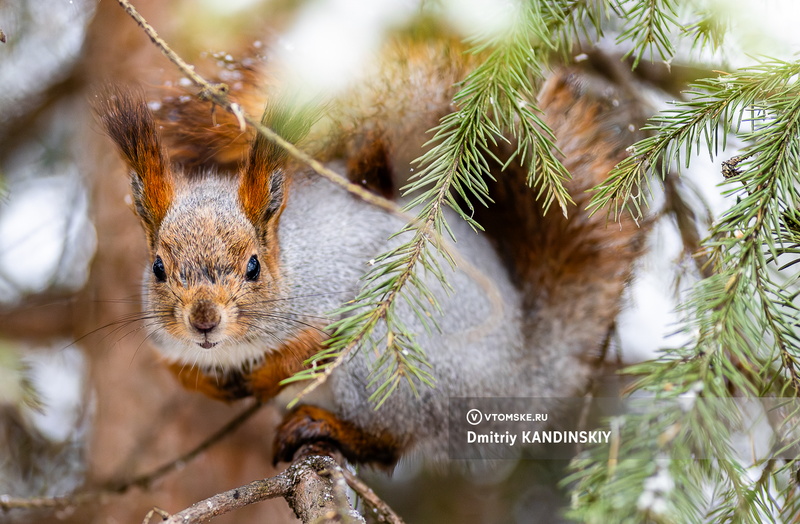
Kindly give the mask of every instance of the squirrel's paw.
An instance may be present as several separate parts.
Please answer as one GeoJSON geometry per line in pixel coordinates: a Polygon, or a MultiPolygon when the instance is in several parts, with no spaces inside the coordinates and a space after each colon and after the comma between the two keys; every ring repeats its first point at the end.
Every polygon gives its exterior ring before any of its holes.
{"type": "Polygon", "coordinates": [[[393,437],[386,435],[371,435],[351,423],[342,420],[329,411],[311,405],[303,405],[288,413],[279,427],[275,437],[273,463],[292,461],[297,451],[303,446],[309,444],[335,447],[339,451],[352,463],[366,463],[386,469],[392,469],[400,455],[401,447],[393,437]]]}

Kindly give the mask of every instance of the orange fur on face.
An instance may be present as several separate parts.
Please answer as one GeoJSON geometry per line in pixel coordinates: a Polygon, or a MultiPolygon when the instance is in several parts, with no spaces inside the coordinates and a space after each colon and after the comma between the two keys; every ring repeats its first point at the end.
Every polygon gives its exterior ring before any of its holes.
{"type": "Polygon", "coordinates": [[[172,303],[169,313],[175,319],[162,327],[177,339],[191,339],[195,337],[190,320],[192,313],[200,303],[208,304],[218,312],[220,319],[215,335],[237,338],[246,337],[248,326],[236,321],[242,307],[259,300],[259,292],[270,286],[271,282],[266,276],[258,282],[244,282],[247,263],[251,256],[259,253],[254,230],[251,235],[236,234],[247,225],[243,219],[239,222],[221,220],[203,208],[198,208],[192,213],[184,213],[178,221],[170,217],[160,233],[154,254],[162,259],[169,283],[149,282],[151,303],[172,303]]]}

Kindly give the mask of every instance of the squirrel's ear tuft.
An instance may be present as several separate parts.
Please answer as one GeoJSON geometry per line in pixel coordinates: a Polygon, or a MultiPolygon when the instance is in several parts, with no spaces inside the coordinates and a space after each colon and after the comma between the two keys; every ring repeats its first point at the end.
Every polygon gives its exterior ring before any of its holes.
{"type": "MultiPolygon", "coordinates": [[[[285,169],[287,161],[287,152],[259,133],[257,133],[250,150],[239,188],[239,197],[246,216],[257,227],[264,226],[279,217],[285,203],[286,193],[285,169]]],[[[290,142],[295,143],[303,138],[318,117],[315,109],[297,108],[285,99],[267,106],[262,119],[262,123],[276,132],[290,142]]]]}
{"type": "Polygon", "coordinates": [[[239,187],[239,197],[245,214],[250,221],[258,228],[272,224],[275,224],[285,204],[287,194],[286,187],[286,174],[281,168],[273,167],[272,171],[253,169],[246,169],[239,187]]]}
{"type": "Polygon", "coordinates": [[[142,92],[122,88],[118,86],[110,86],[96,96],[94,107],[107,133],[113,140],[131,170],[131,184],[136,211],[143,222],[151,241],[156,233],[172,202],[174,194],[174,188],[165,154],[161,146],[154,119],[142,92]]]}

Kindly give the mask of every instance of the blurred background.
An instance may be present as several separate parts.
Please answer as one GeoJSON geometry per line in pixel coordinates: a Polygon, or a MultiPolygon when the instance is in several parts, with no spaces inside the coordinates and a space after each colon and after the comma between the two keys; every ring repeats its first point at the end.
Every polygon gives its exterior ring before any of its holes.
{"type": "MultiPolygon", "coordinates": [[[[108,81],[154,86],[183,83],[176,68],[166,60],[114,0],[0,0],[0,27],[7,41],[0,44],[0,493],[18,497],[63,495],[80,488],[144,472],[176,457],[204,439],[244,406],[222,404],[183,391],[155,357],[140,324],[127,321],[139,312],[140,277],[146,256],[143,236],[129,205],[127,179],[111,143],[103,135],[89,105],[93,91],[108,81]]],[[[137,0],[135,5],[179,54],[191,62],[233,54],[259,42],[276,42],[270,52],[292,64],[298,84],[314,96],[320,88],[346,89],[389,30],[408,27],[428,17],[464,38],[504,28],[502,2],[471,0],[357,2],[342,0],[137,0]]],[[[411,460],[403,462],[393,478],[365,471],[368,482],[409,522],[532,522],[545,505],[559,505],[561,494],[552,488],[564,464],[514,463],[477,476],[431,471],[411,460]]],[[[157,481],[153,486],[95,500],[89,504],[52,510],[0,513],[2,522],[138,522],[153,505],[175,512],[209,495],[276,473],[271,466],[271,432],[280,416],[268,407],[247,424],[182,469],[157,481]]],[[[693,278],[674,219],[659,220],[650,238],[651,254],[640,263],[610,352],[611,368],[650,357],[661,347],[681,344],[675,302],[693,278]]],[[[788,1],[738,2],[708,0],[703,4],[733,28],[716,52],[697,53],[679,45],[677,63],[710,70],[744,66],[756,55],[790,59],[798,48],[797,8],[788,1]]],[[[695,160],[680,189],[697,214],[698,231],[726,205],[718,189],[719,167],[705,156],[695,160]]],[[[214,522],[293,522],[292,514],[282,499],[252,506],[214,522]]],[[[615,44],[615,27],[612,20],[599,45],[610,54],[625,52],[615,44]]],[[[655,108],[664,107],[670,95],[656,91],[648,94],[655,108]]],[[[656,195],[655,210],[664,204],[664,194],[656,195]]]]}

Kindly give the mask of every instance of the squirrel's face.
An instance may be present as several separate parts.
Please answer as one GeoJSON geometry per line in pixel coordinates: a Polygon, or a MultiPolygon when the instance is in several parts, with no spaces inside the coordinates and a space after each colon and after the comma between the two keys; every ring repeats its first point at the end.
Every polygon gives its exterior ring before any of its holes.
{"type": "Polygon", "coordinates": [[[235,186],[222,180],[207,179],[178,191],[176,197],[162,222],[151,253],[151,260],[145,274],[146,302],[150,330],[159,348],[169,359],[203,367],[225,367],[260,358],[268,348],[264,346],[265,333],[280,339],[281,324],[267,321],[271,315],[280,317],[280,300],[265,300],[265,296],[276,299],[279,295],[276,258],[277,246],[269,245],[239,208],[235,186]]]}
{"type": "Polygon", "coordinates": [[[156,123],[142,93],[111,86],[104,97],[98,99],[96,109],[109,136],[113,139],[129,168],[134,207],[144,227],[150,249],[151,259],[145,278],[148,327],[157,346],[167,358],[190,365],[227,368],[258,360],[306,323],[285,310],[287,301],[279,290],[277,224],[286,201],[286,181],[283,169],[285,153],[260,135],[254,139],[246,162],[238,178],[221,176],[189,177],[174,172],[159,137],[156,123]]]}

